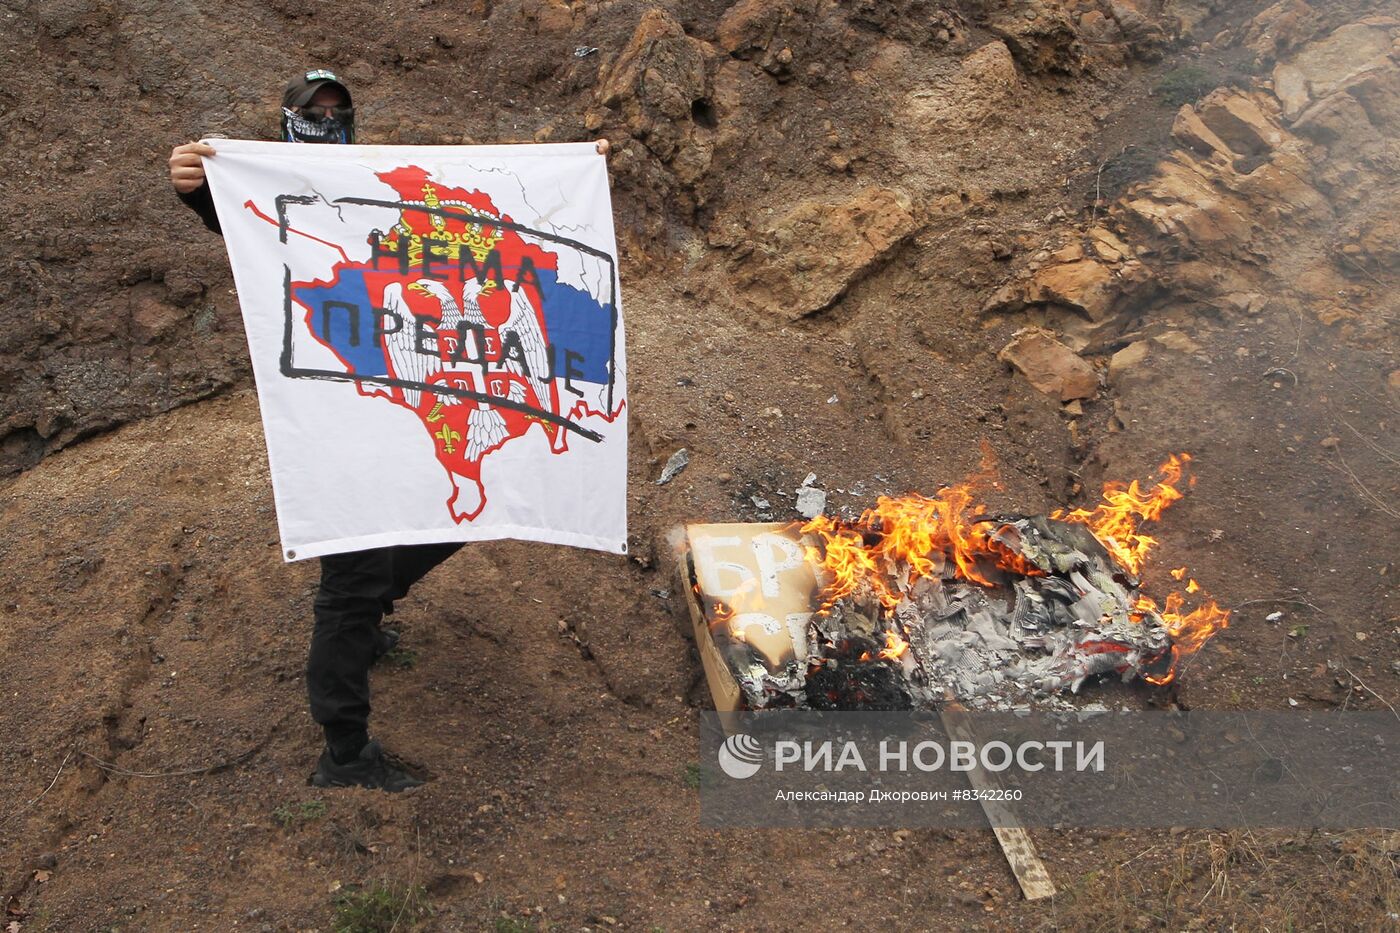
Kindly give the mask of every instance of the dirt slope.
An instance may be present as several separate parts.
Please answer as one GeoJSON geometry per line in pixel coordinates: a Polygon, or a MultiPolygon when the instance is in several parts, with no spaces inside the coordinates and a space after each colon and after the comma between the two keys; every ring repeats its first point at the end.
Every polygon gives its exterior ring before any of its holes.
{"type": "Polygon", "coordinates": [[[675,623],[666,531],[684,520],[756,519],[755,494],[791,515],[791,492],[812,471],[836,508],[862,508],[878,493],[929,489],[974,471],[985,440],[999,457],[1004,487],[990,504],[1032,510],[1089,500],[1103,479],[1145,477],[1168,452],[1192,450],[1200,482],[1162,527],[1163,567],[1185,564],[1237,617],[1166,693],[1094,687],[1095,699],[1131,706],[1378,708],[1396,703],[1397,403],[1397,23],[1393,4],[1021,0],[685,3],[341,3],[334,16],[286,3],[199,5],[64,0],[38,5],[2,2],[10,78],[0,85],[0,171],[9,180],[0,283],[0,781],[0,896],[18,930],[332,929],[336,897],[356,885],[420,886],[424,929],[793,929],[802,926],[914,929],[1383,928],[1400,911],[1394,834],[1036,833],[1062,895],[1050,907],[1023,904],[989,833],[700,832],[688,768],[696,759],[697,662],[675,623]],[[325,62],[352,80],[367,142],[611,139],[632,367],[631,559],[509,543],[470,546],[421,585],[397,615],[407,653],[375,674],[375,733],[433,779],[411,796],[313,792],[305,783],[319,739],[302,706],[314,565],[281,563],[257,408],[223,248],[171,196],[162,166],[170,145],[207,132],[266,137],[286,75],[325,62]],[[1103,379],[1093,398],[1063,404],[999,360],[997,353],[1025,326],[1046,327],[1103,379]],[[652,481],[679,446],[692,463],[667,487],[652,481]]]}

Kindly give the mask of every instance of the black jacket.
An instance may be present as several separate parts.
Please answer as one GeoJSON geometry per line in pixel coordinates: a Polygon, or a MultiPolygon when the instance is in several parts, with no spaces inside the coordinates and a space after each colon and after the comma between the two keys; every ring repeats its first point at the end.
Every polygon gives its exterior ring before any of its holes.
{"type": "Polygon", "coordinates": [[[207,228],[213,232],[222,235],[221,228],[207,181],[198,188],[188,194],[176,192],[182,202],[197,213],[207,228]]]}

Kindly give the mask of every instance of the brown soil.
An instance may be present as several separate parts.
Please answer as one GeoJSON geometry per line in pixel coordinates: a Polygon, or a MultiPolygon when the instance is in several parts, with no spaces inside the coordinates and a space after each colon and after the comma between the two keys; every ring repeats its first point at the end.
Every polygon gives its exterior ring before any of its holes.
{"type": "MultiPolygon", "coordinates": [[[[910,94],[956,85],[970,56],[1007,34],[1003,12],[1099,6],[1042,2],[776,3],[756,46],[719,1],[670,5],[655,46],[682,63],[694,42],[705,69],[684,126],[644,95],[610,109],[595,96],[647,11],[641,2],[340,3],[332,21],[300,4],[228,2],[196,10],[110,0],[53,0],[37,6],[2,2],[10,78],[0,86],[0,169],[10,181],[0,291],[0,695],[0,900],[17,930],[332,930],[338,895],[380,882],[418,891],[421,929],[1383,929],[1400,913],[1395,833],[1034,832],[1061,895],[1050,905],[1023,903],[990,832],[700,831],[693,775],[703,690],[693,649],[680,632],[666,532],[685,521],[753,520],[757,493],[792,515],[790,494],[810,470],[838,509],[859,510],[881,492],[926,491],[974,472],[985,440],[1001,461],[993,507],[1031,511],[1090,501],[1103,480],[1146,477],[1169,452],[1192,451],[1199,483],[1161,525],[1162,552],[1148,584],[1164,591],[1166,568],[1184,564],[1236,617],[1166,691],[1099,684],[1088,693],[1110,703],[1228,709],[1381,708],[1399,703],[1396,269],[1352,259],[1346,315],[1320,315],[1287,276],[1329,252],[1338,229],[1302,228],[1266,256],[1205,258],[1223,276],[1267,269],[1275,300],[1262,314],[1229,314],[1166,274],[1099,351],[1102,359],[1156,322],[1188,334],[1200,351],[1157,358],[1143,378],[1109,387],[1078,416],[997,362],[997,350],[1044,309],[982,315],[989,296],[1039,251],[1104,215],[1109,201],[1152,176],[1157,159],[1123,159],[1126,147],[1167,154],[1177,105],[1160,92],[1165,75],[1208,57],[1223,76],[1269,71],[1246,46],[1259,3],[1226,4],[1181,41],[1086,43],[1077,59],[1053,38],[1009,39],[1016,79],[985,100],[960,96],[946,129],[910,118],[910,94]],[[629,340],[632,446],[630,559],[512,542],[472,545],[420,584],[395,615],[404,651],[375,673],[374,733],[431,780],[406,796],[307,787],[318,744],[302,682],[315,563],[282,564],[255,396],[223,246],[172,198],[163,169],[169,146],[209,131],[267,137],[284,77],[325,61],[353,80],[366,142],[611,138],[629,340]],[[909,228],[824,301],[763,251],[786,210],[807,199],[838,205],[879,186],[909,195],[909,228]],[[675,448],[690,450],[690,467],[666,487],[652,482],[675,448]],[[812,313],[773,314],[795,288],[812,313]]],[[[1384,3],[1340,2],[1315,9],[1311,36],[1386,8],[1384,3]]],[[[1370,195],[1395,191],[1397,166],[1376,156],[1370,195]]]]}

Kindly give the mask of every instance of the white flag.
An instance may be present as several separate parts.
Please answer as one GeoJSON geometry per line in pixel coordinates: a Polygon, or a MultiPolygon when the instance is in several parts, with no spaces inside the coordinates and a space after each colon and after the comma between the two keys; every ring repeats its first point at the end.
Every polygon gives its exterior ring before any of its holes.
{"type": "Polygon", "coordinates": [[[625,553],[627,436],[624,340],[613,225],[605,162],[591,143],[484,147],[405,147],[306,145],[214,139],[205,166],[240,297],[263,418],[284,555],[292,560],[377,546],[511,537],[625,553]]]}

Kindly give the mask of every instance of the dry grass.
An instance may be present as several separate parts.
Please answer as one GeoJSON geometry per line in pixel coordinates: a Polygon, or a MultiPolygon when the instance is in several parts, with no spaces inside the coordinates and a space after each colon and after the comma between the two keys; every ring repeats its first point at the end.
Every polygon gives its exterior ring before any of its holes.
{"type": "Polygon", "coordinates": [[[1194,832],[1167,839],[1117,866],[1091,871],[1075,882],[1064,884],[1041,928],[1045,930],[1262,930],[1267,931],[1396,929],[1400,924],[1400,831],[1361,830],[1338,833],[1233,830],[1228,832],[1194,832]]]}

